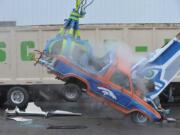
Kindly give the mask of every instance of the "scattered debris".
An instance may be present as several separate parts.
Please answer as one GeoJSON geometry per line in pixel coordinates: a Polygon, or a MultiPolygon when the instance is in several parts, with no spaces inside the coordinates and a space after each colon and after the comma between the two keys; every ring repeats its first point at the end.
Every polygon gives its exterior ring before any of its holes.
{"type": "Polygon", "coordinates": [[[55,110],[57,111],[48,112],[47,115],[47,117],[54,116],[80,116],[83,114],[79,113],[75,113],[66,111],[59,110],[55,110]]]}
{"type": "Polygon", "coordinates": [[[176,119],[172,118],[166,118],[167,120],[167,122],[171,123],[175,123],[176,121],[176,119]]]}
{"type": "Polygon", "coordinates": [[[80,113],[76,113],[65,111],[59,110],[47,112],[42,111],[40,107],[38,107],[33,103],[29,103],[25,111],[20,111],[19,108],[16,107],[15,110],[10,110],[6,109],[5,111],[7,116],[42,116],[46,117],[59,116],[79,116],[83,115],[80,113]]]}
{"type": "Polygon", "coordinates": [[[21,117],[9,117],[6,119],[14,120],[18,122],[32,122],[32,119],[29,119],[21,117]]]}
{"type": "Polygon", "coordinates": [[[61,126],[49,125],[51,126],[47,127],[47,129],[84,129],[89,128],[87,126],[79,125],[69,125],[61,126]]]}
{"type": "Polygon", "coordinates": [[[6,119],[12,120],[16,121],[18,126],[22,128],[47,128],[48,126],[48,124],[41,124],[36,122],[32,119],[29,119],[21,117],[7,117],[6,119]]]}

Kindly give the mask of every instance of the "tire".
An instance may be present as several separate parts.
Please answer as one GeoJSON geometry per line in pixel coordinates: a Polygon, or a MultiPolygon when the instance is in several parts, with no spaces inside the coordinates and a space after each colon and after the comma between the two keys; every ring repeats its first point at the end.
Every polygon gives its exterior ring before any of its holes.
{"type": "Polygon", "coordinates": [[[140,112],[134,112],[131,114],[131,118],[133,122],[139,124],[143,124],[147,122],[148,120],[148,119],[145,115],[140,112]]]}
{"type": "Polygon", "coordinates": [[[7,100],[8,108],[13,108],[17,107],[21,109],[24,109],[27,105],[29,101],[29,94],[25,88],[21,87],[14,87],[10,88],[7,94],[7,100]]]}
{"type": "Polygon", "coordinates": [[[82,91],[80,87],[79,86],[75,84],[70,83],[65,85],[64,86],[64,87],[62,91],[62,95],[65,100],[69,102],[77,102],[81,96],[82,95],[82,91]]]}

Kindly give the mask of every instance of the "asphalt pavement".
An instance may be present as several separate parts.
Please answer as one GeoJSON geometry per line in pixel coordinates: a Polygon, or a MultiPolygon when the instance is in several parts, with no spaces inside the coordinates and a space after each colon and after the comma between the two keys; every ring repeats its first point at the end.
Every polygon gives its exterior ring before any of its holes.
{"type": "Polygon", "coordinates": [[[62,110],[75,112],[82,113],[82,116],[66,117],[52,117],[48,118],[40,117],[24,117],[33,120],[25,122],[19,122],[12,120],[7,119],[3,109],[1,109],[0,114],[0,135],[157,135],[180,135],[180,104],[171,104],[167,105],[172,111],[172,116],[177,119],[177,123],[171,123],[163,122],[155,123],[149,122],[143,125],[136,124],[131,121],[130,117],[118,112],[111,108],[103,104],[97,102],[93,99],[86,96],[83,96],[79,102],[75,103],[68,103],[64,101],[39,102],[35,104],[39,106],[45,111],[54,110],[62,110]],[[60,128],[58,129],[49,129],[49,127],[60,128]]]}

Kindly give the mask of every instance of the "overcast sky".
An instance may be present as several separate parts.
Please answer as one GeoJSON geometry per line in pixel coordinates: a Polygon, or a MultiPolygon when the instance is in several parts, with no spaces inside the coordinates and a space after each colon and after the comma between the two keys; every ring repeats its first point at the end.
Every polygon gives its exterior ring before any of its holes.
{"type": "MultiPolygon", "coordinates": [[[[87,12],[87,16],[80,22],[83,23],[123,23],[180,23],[180,0],[95,0],[92,6],[88,8],[87,12]]],[[[73,0],[0,0],[0,21],[16,21],[18,25],[30,25],[53,24],[61,24],[65,21],[63,20],[68,17],[71,10],[74,4],[73,0]]]]}

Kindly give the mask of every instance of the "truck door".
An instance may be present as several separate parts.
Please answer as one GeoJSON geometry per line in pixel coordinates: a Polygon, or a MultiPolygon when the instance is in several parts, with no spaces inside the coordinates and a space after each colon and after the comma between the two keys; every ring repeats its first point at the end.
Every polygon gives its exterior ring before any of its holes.
{"type": "Polygon", "coordinates": [[[110,77],[109,80],[110,83],[112,88],[112,92],[116,95],[116,103],[126,108],[127,108],[129,104],[131,101],[132,96],[132,92],[129,79],[128,75],[127,75],[119,70],[115,70],[110,77]]]}

